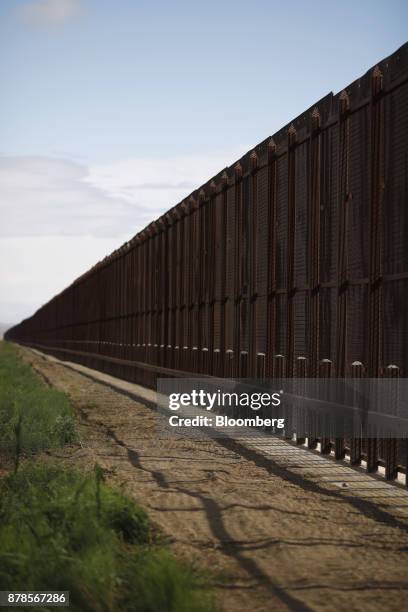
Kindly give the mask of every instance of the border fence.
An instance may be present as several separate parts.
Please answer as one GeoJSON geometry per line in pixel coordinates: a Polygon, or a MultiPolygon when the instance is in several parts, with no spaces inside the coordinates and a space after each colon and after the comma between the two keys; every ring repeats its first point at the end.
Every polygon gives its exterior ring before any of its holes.
{"type": "MultiPolygon", "coordinates": [[[[198,375],[232,378],[333,377],[408,377],[408,43],[336,95],[328,94],[296,119],[222,171],[79,278],[30,317],[8,331],[5,339],[36,347],[61,358],[77,362],[144,385],[155,386],[157,377],[198,375]]],[[[364,460],[371,472],[384,464],[388,480],[407,465],[407,440],[321,440],[321,451],[341,457],[347,452],[355,465],[364,460]]]]}

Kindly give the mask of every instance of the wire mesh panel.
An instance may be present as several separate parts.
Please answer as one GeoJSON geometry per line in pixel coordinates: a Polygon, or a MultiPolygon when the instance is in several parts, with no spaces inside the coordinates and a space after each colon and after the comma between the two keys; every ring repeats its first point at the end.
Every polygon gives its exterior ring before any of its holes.
{"type": "Polygon", "coordinates": [[[386,111],[385,128],[386,153],[384,190],[383,194],[384,204],[384,274],[406,273],[408,269],[408,250],[407,246],[408,224],[408,211],[407,207],[408,189],[407,171],[408,147],[407,137],[408,129],[408,84],[407,82],[386,97],[385,104],[386,111]]]}
{"type": "Polygon", "coordinates": [[[339,149],[338,125],[328,128],[323,137],[322,176],[321,175],[322,188],[322,197],[320,207],[320,280],[324,283],[335,281],[337,276],[338,240],[338,201],[339,197],[338,188],[338,171],[339,149]]]}
{"type": "Polygon", "coordinates": [[[267,328],[268,322],[268,302],[266,296],[259,296],[256,301],[256,327],[255,331],[256,337],[256,353],[261,353],[266,355],[268,348],[267,328]]]}
{"type": "Polygon", "coordinates": [[[368,112],[365,108],[351,115],[349,122],[348,180],[349,196],[347,200],[347,228],[346,232],[347,254],[347,273],[349,279],[359,279],[368,277],[368,262],[369,234],[367,224],[369,217],[370,196],[369,191],[369,163],[370,148],[368,122],[368,112]]]}
{"type": "Polygon", "coordinates": [[[222,310],[222,306],[220,302],[215,302],[213,308],[213,349],[221,349],[222,345],[221,322],[222,310]]]}
{"type": "Polygon", "coordinates": [[[236,240],[236,211],[235,188],[235,184],[227,189],[226,204],[226,258],[225,262],[226,274],[226,297],[233,300],[235,296],[235,276],[238,263],[235,256],[236,240]]]}
{"type": "Polygon", "coordinates": [[[238,258],[238,264],[236,276],[236,282],[235,293],[236,297],[248,295],[250,288],[250,271],[252,242],[254,205],[256,205],[251,188],[252,178],[250,175],[243,179],[241,183],[236,187],[236,205],[237,217],[236,222],[237,232],[236,255],[238,258]]]}
{"type": "Polygon", "coordinates": [[[368,329],[367,322],[368,300],[368,290],[367,285],[350,285],[347,290],[347,295],[346,352],[346,362],[348,367],[355,361],[359,361],[364,364],[368,364],[368,329]]]}
{"type": "Polygon", "coordinates": [[[407,375],[408,355],[408,278],[401,280],[396,280],[385,283],[384,288],[384,362],[386,365],[393,364],[401,368],[405,376],[407,375]]]}
{"type": "Polygon", "coordinates": [[[287,320],[287,299],[286,294],[278,294],[275,301],[276,307],[275,332],[275,349],[276,353],[285,356],[287,351],[287,338],[286,334],[287,320]]]}
{"type": "Polygon", "coordinates": [[[286,288],[287,263],[287,225],[288,221],[287,217],[288,213],[287,209],[288,187],[288,175],[287,156],[285,155],[277,161],[276,176],[276,215],[275,219],[276,227],[276,251],[275,255],[276,265],[276,288],[281,289],[286,288]]]}
{"type": "Polygon", "coordinates": [[[225,293],[226,297],[225,308],[224,333],[224,340],[225,350],[233,351],[234,347],[234,332],[235,314],[234,310],[235,292],[235,277],[237,265],[235,254],[236,213],[235,185],[228,189],[226,199],[226,245],[225,252],[226,256],[225,263],[225,293]]]}
{"type": "Polygon", "coordinates": [[[336,341],[337,329],[336,325],[337,311],[337,288],[321,288],[320,293],[319,324],[319,351],[320,359],[328,359],[333,362],[336,355],[336,341]]]}
{"type": "Polygon", "coordinates": [[[294,330],[294,352],[295,358],[300,356],[307,357],[310,355],[309,311],[309,295],[307,291],[300,291],[302,292],[297,292],[293,299],[293,304],[294,316],[293,320],[294,330]]]}
{"type": "Polygon", "coordinates": [[[269,195],[268,172],[268,168],[266,165],[257,172],[257,216],[256,221],[257,223],[255,241],[256,255],[257,259],[256,274],[257,275],[256,282],[257,294],[261,296],[266,296],[268,291],[268,264],[269,210],[269,195]]]}
{"type": "Polygon", "coordinates": [[[309,264],[308,241],[310,226],[309,216],[310,217],[308,192],[309,162],[308,142],[296,147],[295,172],[295,216],[294,239],[294,287],[303,288],[309,284],[309,264]]]}
{"type": "Polygon", "coordinates": [[[249,299],[245,297],[240,300],[237,304],[237,313],[239,317],[240,333],[240,344],[238,350],[242,350],[249,351],[250,335],[250,304],[249,299]]]}
{"type": "Polygon", "coordinates": [[[215,298],[218,302],[225,298],[225,254],[226,242],[225,205],[224,200],[226,195],[222,192],[215,197],[215,208],[214,212],[215,224],[215,234],[213,238],[215,242],[215,269],[214,273],[215,281],[215,298]]]}

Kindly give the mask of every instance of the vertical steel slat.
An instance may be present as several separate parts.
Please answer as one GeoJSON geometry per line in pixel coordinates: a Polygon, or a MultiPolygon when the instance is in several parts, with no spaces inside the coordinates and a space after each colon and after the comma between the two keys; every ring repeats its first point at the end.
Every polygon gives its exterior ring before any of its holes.
{"type": "Polygon", "coordinates": [[[296,167],[296,130],[292,123],[288,130],[288,190],[287,213],[287,260],[286,283],[287,302],[286,311],[286,341],[287,347],[286,374],[289,378],[293,375],[294,361],[294,306],[293,301],[295,292],[294,283],[294,259],[295,237],[295,189],[296,167]]]}
{"type": "MultiPolygon", "coordinates": [[[[382,179],[380,174],[382,151],[382,140],[381,135],[382,113],[381,102],[379,98],[382,87],[382,75],[375,70],[372,74],[371,82],[370,117],[371,147],[370,182],[371,188],[371,203],[368,223],[370,232],[369,287],[369,348],[368,352],[369,358],[369,376],[377,377],[381,366],[382,338],[380,327],[382,314],[382,290],[381,285],[382,263],[382,234],[381,187],[382,179]]],[[[378,470],[378,444],[376,438],[368,438],[366,443],[367,469],[371,473],[378,470]]]]}
{"type": "Polygon", "coordinates": [[[309,221],[310,225],[308,251],[309,261],[309,290],[310,312],[310,375],[318,375],[318,370],[319,356],[320,328],[319,323],[320,317],[320,208],[321,154],[321,120],[318,108],[315,108],[311,115],[310,144],[309,148],[310,154],[310,214],[309,221]]]}
{"type": "MultiPolygon", "coordinates": [[[[397,451],[398,440],[392,438],[382,439],[382,444],[383,458],[385,462],[385,478],[388,480],[394,480],[397,476],[398,472],[397,451]]],[[[386,367],[385,376],[388,381],[389,379],[389,387],[387,390],[387,401],[389,402],[389,406],[388,410],[391,410],[391,414],[397,414],[398,408],[398,383],[400,372],[398,366],[391,364],[386,367]]]]}
{"type": "MultiPolygon", "coordinates": [[[[229,254],[230,260],[229,264],[233,271],[233,281],[230,298],[232,306],[231,309],[231,315],[233,318],[233,332],[232,345],[234,355],[239,355],[241,346],[241,312],[242,290],[242,258],[245,257],[244,245],[242,244],[244,223],[243,222],[243,199],[242,168],[239,162],[234,168],[234,200],[233,205],[235,213],[234,218],[235,222],[233,236],[234,243],[233,248],[229,254]]],[[[235,366],[232,370],[232,374],[239,377],[240,367],[239,359],[234,359],[235,366]]],[[[245,226],[245,233],[247,228],[245,226]]]]}
{"type": "MultiPolygon", "coordinates": [[[[362,457],[362,436],[364,424],[364,414],[360,414],[356,426],[358,431],[353,431],[353,435],[350,440],[350,447],[349,451],[350,457],[350,465],[360,465],[362,457]]],[[[355,405],[358,405],[361,396],[358,381],[365,377],[365,370],[363,364],[358,361],[354,361],[351,366],[351,376],[353,379],[353,386],[355,398],[355,405]]]]}
{"type": "MultiPolygon", "coordinates": [[[[298,395],[301,397],[305,397],[305,385],[303,379],[307,378],[309,374],[308,372],[309,368],[308,367],[309,363],[307,358],[303,356],[298,356],[296,360],[295,369],[295,377],[299,380],[297,381],[298,389],[298,395]]],[[[305,420],[305,415],[303,413],[296,415],[296,419],[302,418],[302,423],[304,431],[307,429],[307,424],[305,420]]],[[[306,443],[306,438],[298,435],[296,435],[296,442],[298,445],[302,445],[306,443]]],[[[295,433],[297,433],[297,429],[295,427],[295,433]]]]}
{"type": "MultiPolygon", "coordinates": [[[[331,378],[332,372],[332,364],[331,360],[327,359],[321,359],[319,366],[319,377],[326,379],[331,378]]],[[[330,454],[332,445],[329,435],[325,432],[326,435],[322,436],[320,440],[321,448],[320,450],[321,454],[330,454]]],[[[322,426],[326,427],[326,421],[322,426]]],[[[329,401],[329,396],[325,398],[329,401]]]]}
{"type": "Polygon", "coordinates": [[[245,274],[244,285],[249,294],[248,306],[250,311],[248,331],[249,335],[249,358],[248,375],[257,377],[258,359],[258,346],[257,346],[259,310],[258,305],[258,285],[257,238],[258,206],[258,179],[257,175],[258,169],[258,157],[254,150],[250,155],[250,175],[249,180],[250,210],[248,211],[250,218],[249,248],[247,252],[248,259],[245,266],[246,276],[245,274]]]}
{"type": "Polygon", "coordinates": [[[338,251],[337,278],[337,304],[338,319],[337,334],[336,361],[335,365],[338,378],[345,376],[346,346],[346,336],[347,332],[346,325],[347,314],[346,307],[347,257],[346,249],[347,249],[346,235],[347,221],[347,210],[349,199],[348,170],[349,130],[349,97],[345,91],[339,96],[339,172],[340,176],[339,181],[339,198],[338,251]]]}
{"type": "Polygon", "coordinates": [[[266,377],[273,376],[274,360],[274,356],[276,352],[276,341],[275,337],[276,319],[276,268],[275,264],[276,260],[275,256],[276,250],[276,145],[272,138],[268,143],[267,151],[268,169],[268,221],[267,226],[268,236],[267,259],[268,257],[267,292],[267,338],[266,361],[266,377]]]}

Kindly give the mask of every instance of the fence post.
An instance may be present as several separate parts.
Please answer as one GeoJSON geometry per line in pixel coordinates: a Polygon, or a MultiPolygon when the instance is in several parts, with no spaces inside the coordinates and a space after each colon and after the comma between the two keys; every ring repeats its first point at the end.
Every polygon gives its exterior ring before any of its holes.
{"type": "MultiPolygon", "coordinates": [[[[350,465],[361,465],[362,443],[362,429],[361,408],[360,410],[360,417],[354,425],[353,430],[353,434],[350,440],[350,465]],[[359,429],[358,432],[354,432],[356,424],[359,429]]],[[[361,383],[359,382],[365,375],[364,365],[359,361],[354,361],[351,366],[351,373],[353,381],[353,393],[354,405],[361,399],[360,391],[361,383]]]]}
{"type": "Polygon", "coordinates": [[[240,352],[239,373],[239,378],[246,378],[248,375],[248,352],[246,351],[242,351],[240,352]]]}
{"type": "Polygon", "coordinates": [[[234,374],[234,353],[232,349],[227,349],[225,353],[225,377],[230,379],[233,378],[234,374]]]}
{"type": "MultiPolygon", "coordinates": [[[[393,438],[383,439],[383,452],[385,464],[385,478],[388,480],[394,480],[398,474],[397,451],[397,439],[393,438]]],[[[390,406],[395,411],[398,405],[398,381],[400,373],[398,366],[391,364],[387,366],[385,374],[387,379],[389,379],[389,387],[387,390],[387,396],[390,406]]]]}
{"type": "MultiPolygon", "coordinates": [[[[328,359],[321,359],[319,366],[319,378],[329,379],[331,376],[332,365],[332,361],[328,359]]],[[[320,441],[321,445],[321,454],[330,454],[332,446],[330,436],[327,435],[326,431],[322,436],[320,441]]],[[[326,399],[330,399],[327,396],[326,399]]]]}
{"type": "Polygon", "coordinates": [[[221,352],[219,348],[215,348],[213,351],[213,376],[219,377],[222,375],[221,372],[221,352]]]}
{"type": "Polygon", "coordinates": [[[256,356],[256,375],[257,379],[264,380],[265,378],[265,353],[257,353],[256,356]]]}
{"type": "Polygon", "coordinates": [[[210,374],[209,357],[209,350],[206,346],[201,349],[201,358],[202,363],[201,368],[201,372],[205,374],[210,374]]]}
{"type": "MultiPolygon", "coordinates": [[[[308,361],[306,357],[302,356],[298,356],[296,360],[295,367],[295,372],[296,380],[297,392],[303,399],[305,396],[305,380],[307,377],[308,365],[308,361]]],[[[302,407],[296,416],[295,430],[296,438],[296,444],[301,445],[305,444],[306,438],[298,436],[298,428],[297,426],[300,419],[302,422],[304,432],[307,429],[305,428],[307,415],[302,407]]]]}

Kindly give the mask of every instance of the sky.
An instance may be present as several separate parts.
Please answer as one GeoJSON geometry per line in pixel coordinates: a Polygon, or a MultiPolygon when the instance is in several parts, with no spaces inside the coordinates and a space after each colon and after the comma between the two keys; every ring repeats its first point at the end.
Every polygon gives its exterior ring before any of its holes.
{"type": "Polygon", "coordinates": [[[408,40],[408,3],[404,0],[299,0],[205,1],[108,0],[0,0],[0,75],[2,85],[0,99],[0,323],[15,323],[28,316],[95,263],[212,176],[330,92],[337,92],[408,40]]]}

